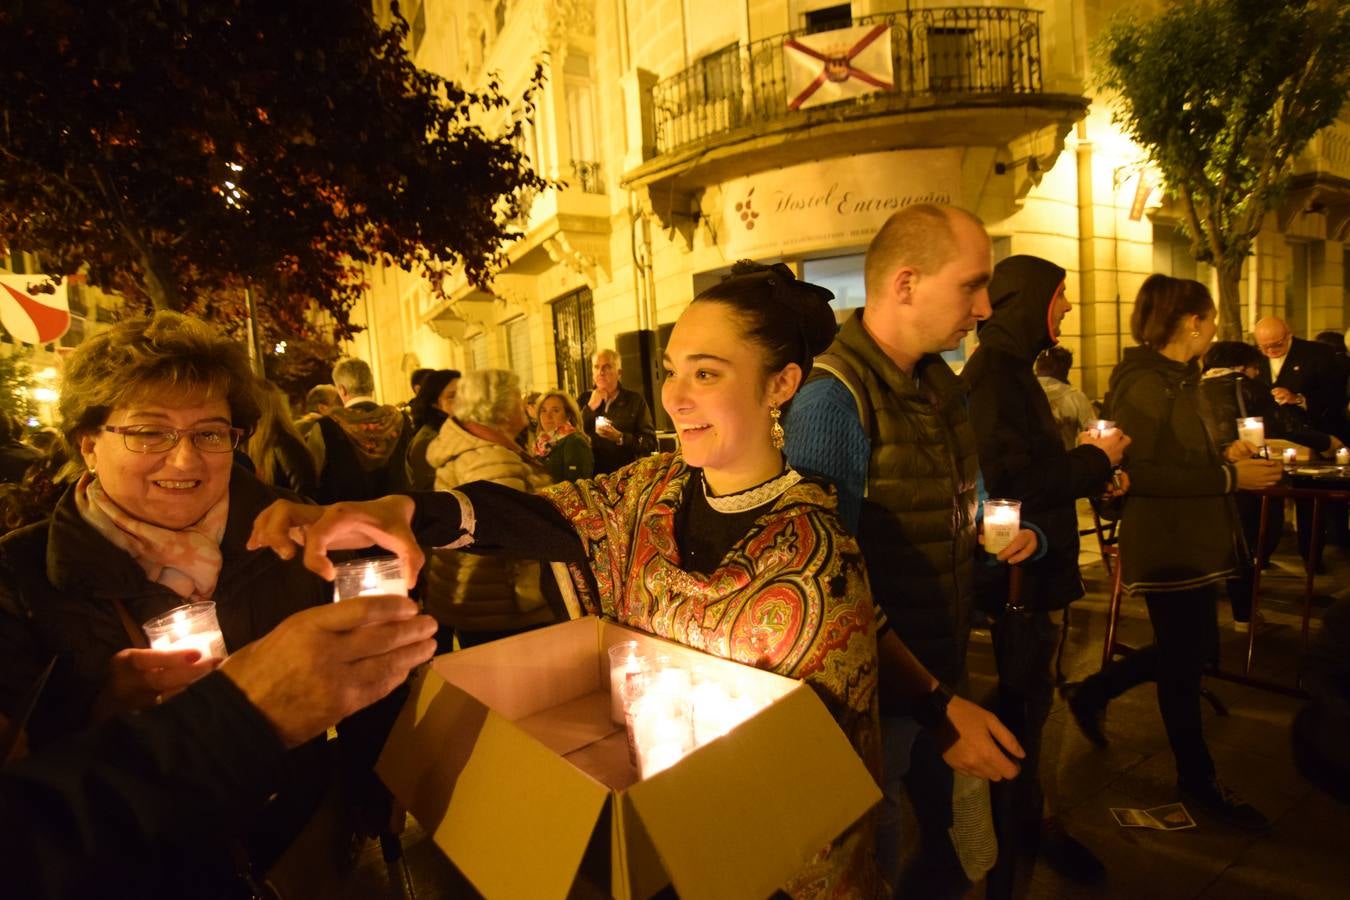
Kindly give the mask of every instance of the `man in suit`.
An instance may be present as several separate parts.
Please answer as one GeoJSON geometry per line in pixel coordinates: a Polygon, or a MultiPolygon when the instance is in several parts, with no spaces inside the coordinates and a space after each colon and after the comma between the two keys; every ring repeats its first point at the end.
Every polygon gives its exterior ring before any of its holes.
{"type": "Polygon", "coordinates": [[[1308,422],[1315,430],[1346,439],[1346,386],[1339,372],[1334,351],[1325,345],[1295,337],[1282,319],[1270,316],[1257,322],[1253,332],[1256,345],[1264,356],[1261,375],[1272,387],[1272,395],[1279,405],[1298,407],[1307,414],[1308,422]]]}
{"type": "MultiPolygon", "coordinates": [[[[1272,388],[1272,397],[1283,407],[1294,411],[1294,418],[1302,418],[1309,427],[1344,441],[1350,434],[1346,420],[1346,385],[1334,351],[1327,345],[1295,337],[1281,318],[1269,317],[1259,321],[1253,330],[1254,340],[1263,357],[1261,375],[1272,388]]],[[[1302,557],[1308,560],[1311,529],[1311,503],[1305,500],[1295,501],[1299,551],[1302,557]]],[[[1322,519],[1333,542],[1343,545],[1346,541],[1345,510],[1338,504],[1329,506],[1322,519]]],[[[1323,571],[1323,565],[1319,560],[1317,569],[1323,571]]]]}
{"type": "Polygon", "coordinates": [[[620,383],[621,369],[620,357],[615,350],[603,349],[595,353],[592,359],[593,390],[578,398],[582,411],[585,431],[591,438],[596,475],[612,472],[653,451],[656,446],[655,427],[650,409],[641,393],[623,388],[620,383]]]}

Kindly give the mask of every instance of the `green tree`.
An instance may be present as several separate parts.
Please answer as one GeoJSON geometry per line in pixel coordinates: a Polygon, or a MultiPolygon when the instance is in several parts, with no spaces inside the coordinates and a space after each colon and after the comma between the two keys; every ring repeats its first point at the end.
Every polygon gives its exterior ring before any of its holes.
{"type": "Polygon", "coordinates": [[[533,88],[515,105],[494,83],[475,93],[414,66],[403,48],[409,27],[396,8],[392,27],[380,28],[368,0],[286,3],[269,0],[46,0],[3,4],[0,15],[0,189],[0,244],[36,252],[52,272],[86,271],[89,283],[124,295],[132,305],[201,313],[230,326],[242,319],[245,284],[257,290],[267,339],[312,335],[310,314],[316,307],[337,337],[351,335],[350,310],[363,291],[363,264],[382,262],[421,271],[440,292],[447,268],[462,267],[472,281],[483,282],[511,238],[527,198],[544,186],[516,147],[523,117],[532,111],[533,88]]]}
{"type": "Polygon", "coordinates": [[[1151,157],[1184,212],[1183,223],[1196,259],[1215,265],[1218,276],[1221,339],[1241,340],[1242,320],[1239,286],[1242,267],[1265,216],[1279,202],[1295,157],[1318,131],[1334,122],[1350,90],[1350,3],[1339,0],[1185,0],[1168,4],[1158,15],[1144,20],[1129,14],[1114,21],[1096,41],[1099,86],[1117,92],[1115,119],[1151,157]]]}

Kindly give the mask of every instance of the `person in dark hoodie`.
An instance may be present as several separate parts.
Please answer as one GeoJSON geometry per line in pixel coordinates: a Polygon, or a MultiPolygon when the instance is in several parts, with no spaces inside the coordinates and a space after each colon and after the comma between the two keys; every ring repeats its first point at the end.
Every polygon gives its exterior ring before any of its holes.
{"type": "Polygon", "coordinates": [[[984,482],[991,497],[1021,501],[1023,518],[1034,520],[1047,536],[1046,555],[1013,567],[976,567],[976,605],[991,617],[999,684],[994,712],[1012,730],[1028,754],[1017,778],[992,786],[1000,855],[988,879],[988,897],[1010,897],[1018,852],[1040,852],[1047,862],[1067,877],[1090,884],[1105,877],[1104,866],[1050,814],[1038,770],[1041,733],[1054,699],[1053,662],[1065,607],[1084,593],[1078,567],[1079,538],[1075,499],[1109,491],[1112,467],[1119,463],[1130,439],[1119,429],[1085,432],[1074,449],[1066,451],[1057,420],[1033,370],[1038,354],[1058,343],[1062,320],[1071,307],[1065,291],[1065,270],[1041,258],[1014,255],[995,266],[989,287],[992,315],[978,325],[979,345],[961,374],[970,387],[969,404],[984,482]]]}
{"type": "Polygon", "coordinates": [[[1142,284],[1131,319],[1131,332],[1140,346],[1127,348],[1110,378],[1110,408],[1119,424],[1133,437],[1126,464],[1131,479],[1118,532],[1122,583],[1127,592],[1143,594],[1154,632],[1154,643],[1116,660],[1082,682],[1065,687],[1070,710],[1088,740],[1104,746],[1103,716],[1108,700],[1147,680],[1156,680],[1159,707],[1175,760],[1180,797],[1192,811],[1257,831],[1269,826],[1265,816],[1219,780],[1203,735],[1200,703],[1202,674],[1217,642],[1216,599],[1218,586],[1238,571],[1242,545],[1233,494],[1240,489],[1263,489],[1282,477],[1282,464],[1254,457],[1255,447],[1240,439],[1221,452],[1208,432],[1200,410],[1198,357],[1209,347],[1216,330],[1216,308],[1207,288],[1199,282],[1154,274],[1142,284]]]}
{"type": "Polygon", "coordinates": [[[371,499],[407,489],[406,455],[413,430],[410,420],[395,406],[377,404],[374,399],[374,379],[369,365],[363,359],[347,358],[339,361],[333,368],[333,380],[343,403],[343,408],[330,410],[309,433],[307,443],[315,459],[320,475],[315,500],[322,503],[371,499]]]}

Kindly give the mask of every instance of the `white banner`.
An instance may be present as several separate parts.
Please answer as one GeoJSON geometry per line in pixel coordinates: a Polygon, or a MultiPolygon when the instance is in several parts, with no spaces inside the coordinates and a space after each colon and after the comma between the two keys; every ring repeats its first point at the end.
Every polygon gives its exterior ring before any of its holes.
{"type": "Polygon", "coordinates": [[[781,256],[816,248],[866,245],[894,211],[916,203],[960,204],[961,148],[945,148],[886,152],[838,158],[764,172],[727,182],[721,186],[726,252],[729,259],[781,256]]]}
{"type": "Polygon", "coordinates": [[[50,277],[42,274],[20,275],[0,274],[0,323],[17,342],[40,345],[56,341],[66,333],[70,324],[66,279],[51,292],[41,292],[34,289],[50,285],[50,277]]]}
{"type": "Polygon", "coordinates": [[[783,46],[783,56],[786,70],[788,107],[796,110],[893,89],[893,68],[890,27],[885,24],[827,31],[786,39],[783,46]]]}

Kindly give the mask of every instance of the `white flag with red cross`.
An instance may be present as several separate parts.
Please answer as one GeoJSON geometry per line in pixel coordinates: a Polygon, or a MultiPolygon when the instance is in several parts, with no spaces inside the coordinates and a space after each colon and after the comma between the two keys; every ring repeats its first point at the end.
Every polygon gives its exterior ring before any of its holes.
{"type": "Polygon", "coordinates": [[[67,296],[67,278],[51,292],[40,292],[39,288],[52,286],[49,276],[35,274],[29,275],[0,274],[0,324],[18,342],[37,345],[50,343],[62,337],[69,328],[71,320],[67,296]]]}
{"type": "Polygon", "coordinates": [[[788,107],[795,110],[893,89],[893,63],[891,47],[891,30],[889,25],[851,27],[785,39],[783,55],[786,67],[788,107]]]}

